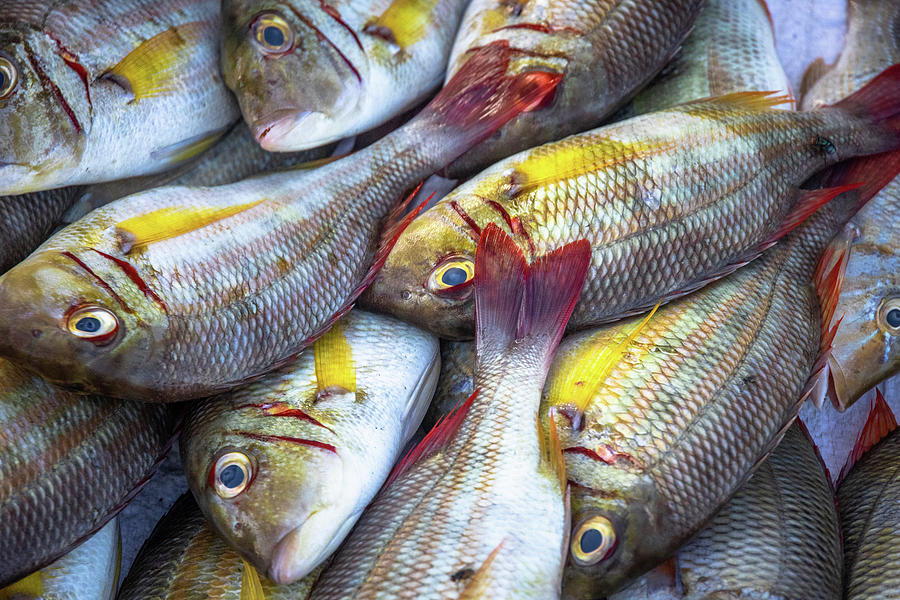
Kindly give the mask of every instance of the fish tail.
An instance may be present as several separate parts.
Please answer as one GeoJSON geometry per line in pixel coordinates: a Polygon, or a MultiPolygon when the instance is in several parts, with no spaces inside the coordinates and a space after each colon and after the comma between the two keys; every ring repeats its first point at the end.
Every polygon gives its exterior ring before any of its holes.
{"type": "Polygon", "coordinates": [[[853,192],[843,194],[829,204],[830,209],[840,211],[842,220],[848,220],[884,187],[893,181],[900,173],[900,150],[893,151],[847,160],[831,167],[823,173],[819,181],[822,186],[830,188],[851,184],[859,184],[853,192]]]}
{"type": "Polygon", "coordinates": [[[859,434],[848,458],[838,477],[837,484],[841,483],[852,468],[864,454],[881,440],[897,428],[898,424],[892,410],[886,402],[880,390],[876,387],[876,396],[872,402],[868,418],[859,434]]]}
{"type": "Polygon", "coordinates": [[[513,345],[534,350],[536,346],[542,355],[547,369],[553,351],[558,344],[582,287],[591,256],[591,249],[588,240],[578,240],[551,252],[528,266],[522,251],[500,227],[492,223],[483,229],[476,251],[474,286],[475,290],[477,355],[479,359],[505,352],[513,345]],[[520,344],[525,339],[532,343],[520,344]]]}
{"type": "Polygon", "coordinates": [[[862,117],[884,124],[896,134],[898,146],[900,143],[900,64],[896,64],[883,71],[866,85],[851,95],[833,105],[833,106],[862,117]]]}

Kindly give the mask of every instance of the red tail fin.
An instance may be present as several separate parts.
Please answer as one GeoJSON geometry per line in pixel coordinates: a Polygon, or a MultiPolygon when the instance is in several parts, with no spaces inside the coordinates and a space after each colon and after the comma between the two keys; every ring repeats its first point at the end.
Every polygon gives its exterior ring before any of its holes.
{"type": "Polygon", "coordinates": [[[529,266],[522,252],[511,238],[496,224],[491,223],[483,230],[477,247],[474,283],[475,289],[477,356],[503,351],[514,342],[528,338],[537,339],[545,351],[548,364],[550,355],[558,343],[581,290],[591,257],[590,245],[585,239],[573,242],[542,257],[529,266]]]}
{"type": "Polygon", "coordinates": [[[837,482],[839,486],[851,469],[868,450],[897,428],[898,424],[892,411],[886,402],[880,390],[876,388],[876,396],[872,403],[868,417],[845,464],[840,473],[837,482]]]}
{"type": "Polygon", "coordinates": [[[896,129],[900,128],[900,63],[887,68],[861,89],[833,105],[834,106],[861,116],[867,116],[877,121],[884,121],[896,129]]]}

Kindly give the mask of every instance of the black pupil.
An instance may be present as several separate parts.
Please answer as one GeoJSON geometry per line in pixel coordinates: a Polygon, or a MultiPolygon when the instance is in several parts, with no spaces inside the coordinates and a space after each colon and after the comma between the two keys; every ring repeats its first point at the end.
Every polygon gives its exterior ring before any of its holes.
{"type": "Polygon", "coordinates": [[[601,547],[603,540],[603,535],[597,529],[589,529],[581,536],[580,545],[581,551],[585,554],[589,554],[594,552],[601,547]]]}
{"type": "Polygon", "coordinates": [[[282,31],[276,27],[272,26],[267,26],[263,31],[263,37],[267,44],[273,47],[281,47],[284,43],[285,37],[282,31]]]}
{"type": "Polygon", "coordinates": [[[233,489],[241,485],[244,480],[244,471],[237,465],[233,464],[228,466],[220,473],[220,480],[223,485],[229,489],[233,489]]]}
{"type": "Polygon", "coordinates": [[[77,321],[75,328],[80,331],[88,333],[93,333],[98,331],[101,326],[100,320],[94,317],[83,317],[77,321]]]}
{"type": "Polygon", "coordinates": [[[6,86],[8,85],[9,79],[7,75],[4,71],[0,70],[0,91],[5,90],[6,86]]]}
{"type": "Polygon", "coordinates": [[[886,319],[888,325],[895,328],[900,326],[900,309],[894,308],[887,312],[886,319]]]}
{"type": "Polygon", "coordinates": [[[461,284],[466,281],[468,276],[466,271],[464,269],[457,267],[451,267],[444,272],[442,276],[442,283],[449,286],[453,286],[461,284]]]}

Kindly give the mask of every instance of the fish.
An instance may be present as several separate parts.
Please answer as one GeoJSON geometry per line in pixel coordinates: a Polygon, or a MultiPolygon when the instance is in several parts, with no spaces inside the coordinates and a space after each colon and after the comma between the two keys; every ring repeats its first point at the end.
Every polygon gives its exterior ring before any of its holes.
{"type": "Polygon", "coordinates": [[[5,272],[20,262],[48,237],[65,212],[77,198],[81,188],[74,186],[14,196],[0,196],[0,239],[4,240],[0,248],[0,273],[5,272]]]}
{"type": "Polygon", "coordinates": [[[467,2],[463,0],[339,0],[326,2],[223,0],[223,45],[222,68],[227,86],[236,94],[245,120],[259,144],[268,151],[281,152],[312,148],[374,128],[418,104],[440,85],[456,31],[467,2]]]}
{"type": "Polygon", "coordinates": [[[121,555],[121,539],[118,519],[115,517],[83,543],[50,565],[0,589],[0,600],[39,600],[43,599],[90,600],[114,600],[117,588],[121,555]]]}
{"type": "Polygon", "coordinates": [[[863,89],[833,107],[802,113],[770,109],[784,99],[762,93],[742,92],[640,116],[518,154],[500,162],[460,186],[412,222],[401,235],[361,302],[373,310],[389,313],[451,339],[471,339],[473,330],[472,263],[479,231],[492,222],[511,232],[524,252],[538,256],[574,239],[589,238],[594,252],[587,282],[568,326],[572,331],[644,312],[659,301],[665,302],[699,288],[748,262],[816,207],[809,202],[828,200],[799,190],[799,186],[817,171],[855,155],[876,153],[897,147],[900,65],[889,68],[863,89]],[[862,116],[872,107],[880,116],[862,116]]]}
{"type": "Polygon", "coordinates": [[[462,404],[474,391],[475,341],[458,341],[442,340],[440,346],[441,362],[440,373],[434,397],[422,422],[422,427],[426,430],[431,430],[442,419],[451,413],[454,408],[462,404]]]}
{"type": "Polygon", "coordinates": [[[312,170],[278,172],[219,187],[165,187],[120,199],[99,209],[54,235],[34,254],[0,277],[0,356],[8,357],[54,382],[84,392],[101,393],[120,398],[167,402],[200,398],[242,385],[289,362],[346,312],[380,266],[389,248],[410,217],[395,216],[404,192],[514,116],[538,104],[561,81],[557,74],[534,72],[509,75],[510,49],[498,43],[481,49],[478,58],[405,126],[354,154],[312,170]]]}
{"type": "MultiPolygon", "coordinates": [[[[889,184],[859,212],[833,241],[834,252],[849,247],[849,255],[835,318],[840,320],[830,360],[832,383],[831,399],[839,410],[845,410],[874,386],[900,372],[900,230],[895,226],[900,219],[900,178],[889,184]]],[[[812,64],[805,77],[806,84],[811,86],[802,98],[802,108],[809,110],[821,105],[839,100],[867,84],[885,67],[900,61],[900,3],[878,0],[848,2],[848,28],[844,48],[835,64],[827,69],[821,59],[812,64]]]]}
{"type": "Polygon", "coordinates": [[[416,431],[434,393],[441,364],[436,337],[389,317],[352,310],[293,363],[235,392],[205,400],[191,407],[181,439],[182,459],[190,487],[215,530],[250,563],[276,583],[287,584],[303,578],[332,554],[387,478],[400,453],[416,431]]]}
{"type": "Polygon", "coordinates": [[[242,600],[302,600],[307,598],[319,571],[292,585],[280,586],[261,576],[218,536],[208,524],[190,492],[179,498],[159,522],[141,549],[123,582],[117,598],[121,600],[242,600]]]}
{"type": "MultiPolygon", "coordinates": [[[[827,381],[827,353],[834,329],[829,326],[839,288],[842,257],[833,268],[826,250],[829,241],[859,207],[900,171],[900,150],[836,166],[822,182],[844,191],[752,263],[690,295],[635,318],[571,335],[560,345],[542,397],[541,415],[552,415],[558,428],[571,488],[572,533],[563,587],[563,598],[594,598],[615,592],[628,582],[667,559],[725,504],[778,442],[806,399],[824,394],[823,381],[827,381]]],[[[818,193],[833,195],[829,186],[818,193]]]]}
{"type": "Polygon", "coordinates": [[[590,254],[587,241],[576,241],[529,264],[511,239],[496,226],[487,226],[475,260],[475,292],[478,305],[478,326],[475,393],[430,433],[399,464],[315,585],[309,600],[344,598],[527,598],[542,599],[558,598],[567,523],[567,495],[561,455],[553,428],[543,431],[537,412],[543,380],[586,273],[590,254]]]}
{"type": "Polygon", "coordinates": [[[229,129],[239,117],[238,106],[218,74],[219,1],[211,0],[5,0],[0,3],[0,195],[18,195],[71,185],[89,184],[162,171],[199,154],[229,129]]]}
{"type": "Polygon", "coordinates": [[[130,502],[154,472],[172,445],[178,418],[164,406],[131,402],[116,402],[108,398],[77,395],[54,387],[4,360],[0,362],[0,525],[0,588],[56,561],[109,521],[130,502]]]}
{"type": "Polygon", "coordinates": [[[641,90],[629,104],[628,116],[658,111],[686,102],[744,91],[774,91],[793,99],[777,107],[791,111],[795,104],[790,84],[776,52],[772,18],[765,0],[708,0],[696,20],[694,28],[674,58],[649,85],[641,90]]]}
{"type": "Polygon", "coordinates": [[[815,598],[823,600],[841,600],[843,556],[833,490],[817,451],[799,418],[787,431],[778,446],[759,467],[752,476],[702,530],[676,553],[674,572],[665,564],[667,576],[657,572],[639,578],[625,589],[611,596],[609,600],[646,600],[648,595],[661,600],[700,600],[706,598],[815,598]]]}
{"type": "Polygon", "coordinates": [[[453,178],[467,177],[517,152],[596,127],[664,67],[690,31],[704,3],[698,0],[472,0],[464,16],[451,53],[447,74],[448,80],[465,65],[473,50],[489,43],[504,41],[515,50],[517,67],[523,71],[534,69],[565,73],[565,79],[555,95],[539,110],[519,116],[493,136],[450,165],[448,173],[453,178]]]}

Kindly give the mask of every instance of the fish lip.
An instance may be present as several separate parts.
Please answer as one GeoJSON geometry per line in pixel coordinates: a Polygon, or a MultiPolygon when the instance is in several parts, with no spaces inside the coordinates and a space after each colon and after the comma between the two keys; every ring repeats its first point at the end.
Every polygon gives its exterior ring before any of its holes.
{"type": "Polygon", "coordinates": [[[335,505],[310,512],[302,522],[284,535],[274,547],[267,574],[272,581],[280,585],[285,585],[295,582],[309,574],[337,550],[361,515],[362,511],[345,511],[345,506],[335,505]],[[308,548],[310,539],[304,539],[304,529],[317,515],[333,523],[341,512],[345,512],[346,516],[339,526],[327,533],[327,541],[315,555],[309,555],[300,560],[296,560],[297,549],[303,547],[305,542],[308,548]],[[338,515],[332,515],[336,511],[338,515]]]}
{"type": "Polygon", "coordinates": [[[336,134],[322,135],[318,134],[316,124],[311,124],[310,120],[331,121],[328,116],[320,112],[295,108],[287,108],[270,112],[255,120],[251,126],[251,130],[254,137],[263,149],[272,152],[291,152],[304,150],[321,146],[342,139],[343,134],[336,134]],[[298,130],[303,131],[303,135],[295,135],[298,130]]]}

